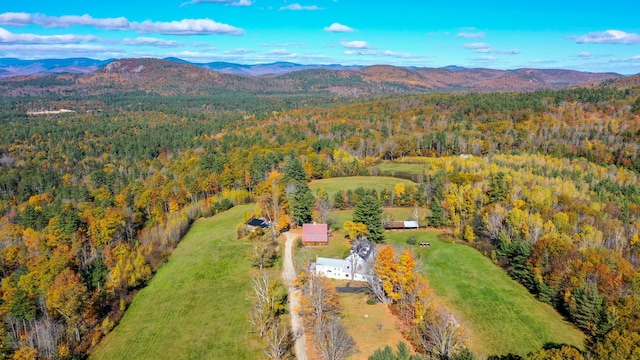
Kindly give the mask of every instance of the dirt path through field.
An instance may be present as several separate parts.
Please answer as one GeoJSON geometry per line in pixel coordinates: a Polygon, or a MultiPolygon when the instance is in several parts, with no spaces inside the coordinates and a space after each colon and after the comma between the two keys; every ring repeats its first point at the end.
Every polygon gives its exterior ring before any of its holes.
{"type": "Polygon", "coordinates": [[[295,352],[298,360],[307,360],[306,338],[300,314],[298,312],[300,305],[300,295],[299,290],[292,286],[292,282],[296,279],[296,273],[292,257],[292,249],[297,235],[288,232],[284,233],[286,240],[284,259],[284,267],[282,275],[288,287],[289,298],[290,316],[292,324],[292,331],[294,335],[295,343],[295,352]]]}

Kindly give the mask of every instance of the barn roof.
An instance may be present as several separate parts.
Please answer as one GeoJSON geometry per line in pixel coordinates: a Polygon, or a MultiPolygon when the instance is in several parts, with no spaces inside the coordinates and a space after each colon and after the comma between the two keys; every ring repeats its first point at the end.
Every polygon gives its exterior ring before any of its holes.
{"type": "Polygon", "coordinates": [[[302,234],[302,238],[303,242],[326,243],[328,242],[328,228],[327,224],[303,224],[302,234]]]}

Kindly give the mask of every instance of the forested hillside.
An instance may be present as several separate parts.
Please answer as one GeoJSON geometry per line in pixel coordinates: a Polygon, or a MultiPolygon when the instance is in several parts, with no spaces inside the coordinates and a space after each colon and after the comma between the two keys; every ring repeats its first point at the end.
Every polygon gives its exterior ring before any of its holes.
{"type": "Polygon", "coordinates": [[[554,305],[589,336],[588,350],[598,359],[610,359],[623,346],[632,358],[640,353],[640,286],[637,269],[640,259],[640,101],[638,89],[597,88],[523,93],[380,96],[361,100],[305,95],[257,95],[251,92],[151,91],[144,81],[137,82],[104,73],[103,77],[125,82],[126,92],[82,92],[91,86],[67,88],[68,82],[94,79],[74,76],[30,79],[32,88],[3,81],[2,89],[10,89],[0,100],[0,265],[2,276],[0,313],[5,321],[0,330],[2,353],[50,358],[70,358],[88,353],[121,317],[136,290],[144,286],[197,216],[211,215],[230,206],[254,201],[273,180],[268,173],[298,163],[303,167],[305,180],[383,172],[375,166],[382,160],[402,160],[424,165],[418,172],[396,172],[396,176],[412,177],[419,185],[394,194],[379,194],[385,202],[428,209],[428,224],[445,228],[450,235],[480,249],[541,299],[554,305]],[[26,116],[29,110],[69,108],[77,112],[44,116],[26,116]]]}
{"type": "Polygon", "coordinates": [[[516,91],[557,90],[580,84],[601,82],[610,83],[624,76],[614,73],[590,73],[566,70],[521,69],[513,70],[473,69],[422,68],[416,69],[379,65],[346,70],[320,67],[290,72],[277,76],[249,76],[212,71],[208,66],[201,67],[178,60],[143,59],[117,59],[86,75],[70,74],[35,77],[12,77],[0,81],[0,91],[11,96],[43,96],[52,94],[63,95],[78,93],[85,95],[107,94],[140,91],[162,95],[214,95],[223,91],[248,92],[259,94],[286,94],[313,93],[317,96],[359,97],[380,94],[394,94],[448,92],[501,92],[516,91]]]}

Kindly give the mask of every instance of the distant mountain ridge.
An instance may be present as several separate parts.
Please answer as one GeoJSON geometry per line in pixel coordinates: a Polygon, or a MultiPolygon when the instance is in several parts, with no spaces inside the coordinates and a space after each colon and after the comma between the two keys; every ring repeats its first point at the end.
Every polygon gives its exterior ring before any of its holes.
{"type": "MultiPolygon", "coordinates": [[[[15,76],[34,75],[73,74],[82,74],[94,72],[116,59],[98,60],[87,58],[54,59],[32,60],[24,60],[13,58],[0,58],[0,78],[15,76]]],[[[354,70],[363,68],[363,66],[348,66],[337,64],[321,65],[305,65],[287,62],[279,62],[249,65],[224,62],[196,63],[177,58],[171,57],[162,60],[193,65],[221,73],[238,75],[257,76],[282,75],[290,72],[313,69],[344,70],[354,70]]]]}
{"type": "Polygon", "coordinates": [[[24,60],[13,58],[0,58],[0,78],[15,76],[34,75],[72,74],[82,74],[91,73],[95,71],[114,60],[115,59],[101,60],[86,58],[51,59],[33,60],[24,60]]]}
{"type": "MultiPolygon", "coordinates": [[[[26,94],[35,95],[48,92],[79,91],[96,94],[136,89],[165,95],[187,93],[207,95],[213,91],[226,90],[259,93],[306,93],[323,92],[341,96],[430,92],[497,92],[514,92],[564,88],[607,81],[612,82],[625,76],[614,73],[593,73],[556,69],[518,69],[514,70],[472,69],[454,66],[443,68],[410,68],[385,65],[344,67],[339,65],[300,65],[287,62],[255,65],[243,65],[228,63],[193,64],[179,59],[132,58],[114,60],[93,71],[81,72],[82,66],[97,68],[100,64],[89,59],[32,63],[26,63],[32,70],[49,68],[56,71],[67,69],[76,70],[75,74],[56,75],[50,79],[24,81],[24,77],[6,77],[0,83],[0,92],[13,95],[26,94]],[[51,87],[35,86],[44,82],[56,85],[51,87]]],[[[4,71],[14,73],[20,61],[3,59],[0,63],[0,77],[4,71]],[[10,63],[12,68],[1,69],[4,63],[10,63]]]]}

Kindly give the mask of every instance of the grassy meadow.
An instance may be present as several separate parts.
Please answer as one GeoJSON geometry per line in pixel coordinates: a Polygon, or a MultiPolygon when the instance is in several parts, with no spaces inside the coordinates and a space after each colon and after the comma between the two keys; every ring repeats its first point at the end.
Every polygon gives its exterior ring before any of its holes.
{"type": "Polygon", "coordinates": [[[402,172],[413,175],[417,175],[422,173],[425,168],[425,164],[417,164],[403,163],[388,161],[384,161],[369,168],[371,169],[376,168],[384,173],[392,175],[398,172],[402,172]]]}
{"type": "Polygon", "coordinates": [[[332,199],[335,193],[342,190],[354,190],[360,187],[367,189],[372,188],[379,192],[384,189],[392,189],[396,184],[401,183],[405,184],[405,186],[416,186],[417,184],[409,180],[399,178],[378,176],[355,176],[353,177],[343,177],[314,180],[309,185],[310,189],[315,192],[320,188],[324,189],[329,195],[330,199],[332,199]]]}
{"type": "Polygon", "coordinates": [[[247,297],[250,293],[250,264],[245,258],[248,242],[235,240],[236,225],[243,221],[245,211],[253,210],[251,205],[235,207],[214,217],[197,221],[172,254],[168,262],[161,267],[148,286],[138,293],[119,324],[103,341],[90,359],[258,359],[262,353],[259,345],[255,340],[246,317],[249,304],[247,297]]]}
{"type": "Polygon", "coordinates": [[[511,353],[523,356],[529,352],[540,348],[547,342],[570,344],[582,348],[584,339],[584,335],[560,316],[552,307],[537,300],[522,286],[510,278],[505,272],[476,250],[468,246],[440,241],[436,233],[424,230],[408,232],[386,232],[387,242],[406,246],[406,238],[412,234],[418,236],[418,242],[431,242],[431,248],[410,247],[412,251],[417,254],[422,271],[428,278],[432,287],[437,293],[437,298],[451,311],[467,330],[471,349],[482,358],[493,354],[502,355],[511,353]]]}
{"type": "MultiPolygon", "coordinates": [[[[261,349],[246,319],[250,289],[250,264],[245,258],[248,242],[235,240],[235,228],[253,208],[249,205],[236,207],[212,218],[201,220],[195,224],[146,288],[138,293],[119,325],[108,335],[92,355],[91,359],[114,359],[125,358],[148,359],[255,359],[260,357],[261,349]]],[[[455,315],[467,330],[470,347],[481,358],[489,355],[510,353],[524,355],[548,342],[566,343],[582,347],[584,335],[568,323],[551,307],[538,301],[487,258],[468,246],[440,241],[434,231],[421,230],[405,232],[385,232],[387,242],[405,247],[407,236],[418,235],[418,241],[431,242],[431,248],[412,247],[418,258],[419,265],[436,291],[438,300],[455,315]]],[[[396,327],[395,320],[384,306],[365,305],[362,294],[341,295],[345,310],[345,324],[358,343],[361,351],[352,358],[364,359],[374,350],[387,344],[393,346],[403,338],[396,327]]],[[[337,230],[332,233],[329,246],[316,248],[297,248],[294,261],[300,270],[309,261],[318,256],[340,258],[348,254],[350,245],[341,229],[343,222],[351,219],[352,209],[332,212],[338,221],[337,230]]],[[[398,220],[408,216],[410,209],[392,208],[384,211],[398,220]]],[[[371,182],[359,182],[357,186],[371,187],[371,182]]],[[[392,178],[392,185],[401,180],[392,178]]]]}

